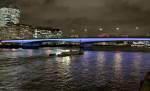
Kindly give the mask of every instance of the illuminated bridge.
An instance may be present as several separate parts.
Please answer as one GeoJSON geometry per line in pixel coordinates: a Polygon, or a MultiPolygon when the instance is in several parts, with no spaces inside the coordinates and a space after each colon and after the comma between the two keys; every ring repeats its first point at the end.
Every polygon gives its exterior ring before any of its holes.
{"type": "Polygon", "coordinates": [[[69,42],[76,43],[74,42],[79,43],[89,43],[104,42],[110,42],[125,41],[150,41],[150,38],[60,38],[56,39],[37,39],[23,40],[1,40],[1,43],[13,43],[22,44],[23,46],[36,47],[41,45],[41,43],[46,42],[69,42]]]}

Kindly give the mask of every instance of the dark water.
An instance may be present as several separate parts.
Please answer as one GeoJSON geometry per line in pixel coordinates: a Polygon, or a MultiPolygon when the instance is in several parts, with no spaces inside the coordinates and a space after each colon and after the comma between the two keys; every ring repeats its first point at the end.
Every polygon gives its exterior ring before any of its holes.
{"type": "Polygon", "coordinates": [[[93,51],[85,51],[85,54],[81,56],[63,57],[49,57],[51,58],[43,57],[48,55],[53,49],[26,50],[20,49],[14,50],[16,49],[11,49],[3,50],[1,48],[0,53],[0,91],[138,91],[138,90],[140,86],[140,82],[143,78],[146,73],[146,72],[150,71],[150,54],[149,52],[145,53],[141,52],[113,52],[93,51]]]}

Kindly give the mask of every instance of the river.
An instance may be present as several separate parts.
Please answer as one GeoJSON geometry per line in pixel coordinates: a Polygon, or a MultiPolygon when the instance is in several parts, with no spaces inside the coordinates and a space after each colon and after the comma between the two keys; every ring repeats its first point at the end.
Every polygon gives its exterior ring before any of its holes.
{"type": "Polygon", "coordinates": [[[49,53],[53,52],[51,51],[56,51],[57,48],[42,48],[40,49],[0,49],[0,91],[138,91],[140,86],[140,81],[143,80],[144,76],[146,72],[150,71],[150,52],[127,52],[115,51],[117,52],[109,51],[84,51],[84,55],[80,55],[64,57],[48,57],[49,53]]]}

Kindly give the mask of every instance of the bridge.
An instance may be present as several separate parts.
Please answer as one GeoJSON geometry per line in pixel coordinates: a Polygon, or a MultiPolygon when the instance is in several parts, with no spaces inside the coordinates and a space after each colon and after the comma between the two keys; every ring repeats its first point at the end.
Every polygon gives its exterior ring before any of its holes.
{"type": "Polygon", "coordinates": [[[25,47],[38,47],[42,44],[40,43],[47,42],[67,42],[76,43],[80,43],[84,44],[89,43],[104,42],[110,42],[125,41],[150,41],[150,38],[59,38],[57,39],[37,39],[23,40],[1,40],[0,42],[3,43],[14,43],[21,44],[25,47]]]}

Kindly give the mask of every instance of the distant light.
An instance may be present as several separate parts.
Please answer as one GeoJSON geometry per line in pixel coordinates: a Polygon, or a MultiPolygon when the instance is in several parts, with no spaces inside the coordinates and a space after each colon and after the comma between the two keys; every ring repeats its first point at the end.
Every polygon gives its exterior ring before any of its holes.
{"type": "Polygon", "coordinates": [[[71,32],[75,32],[74,28],[73,30],[72,28],[71,32]]]}
{"type": "Polygon", "coordinates": [[[139,30],[139,28],[140,27],[136,26],[136,30],[139,30]]]}
{"type": "Polygon", "coordinates": [[[103,28],[99,28],[99,31],[103,31],[103,28]]]}
{"type": "Polygon", "coordinates": [[[85,29],[83,30],[86,32],[89,30],[85,29]]]}
{"type": "Polygon", "coordinates": [[[120,28],[118,27],[116,27],[116,30],[120,30],[120,28]]]}

